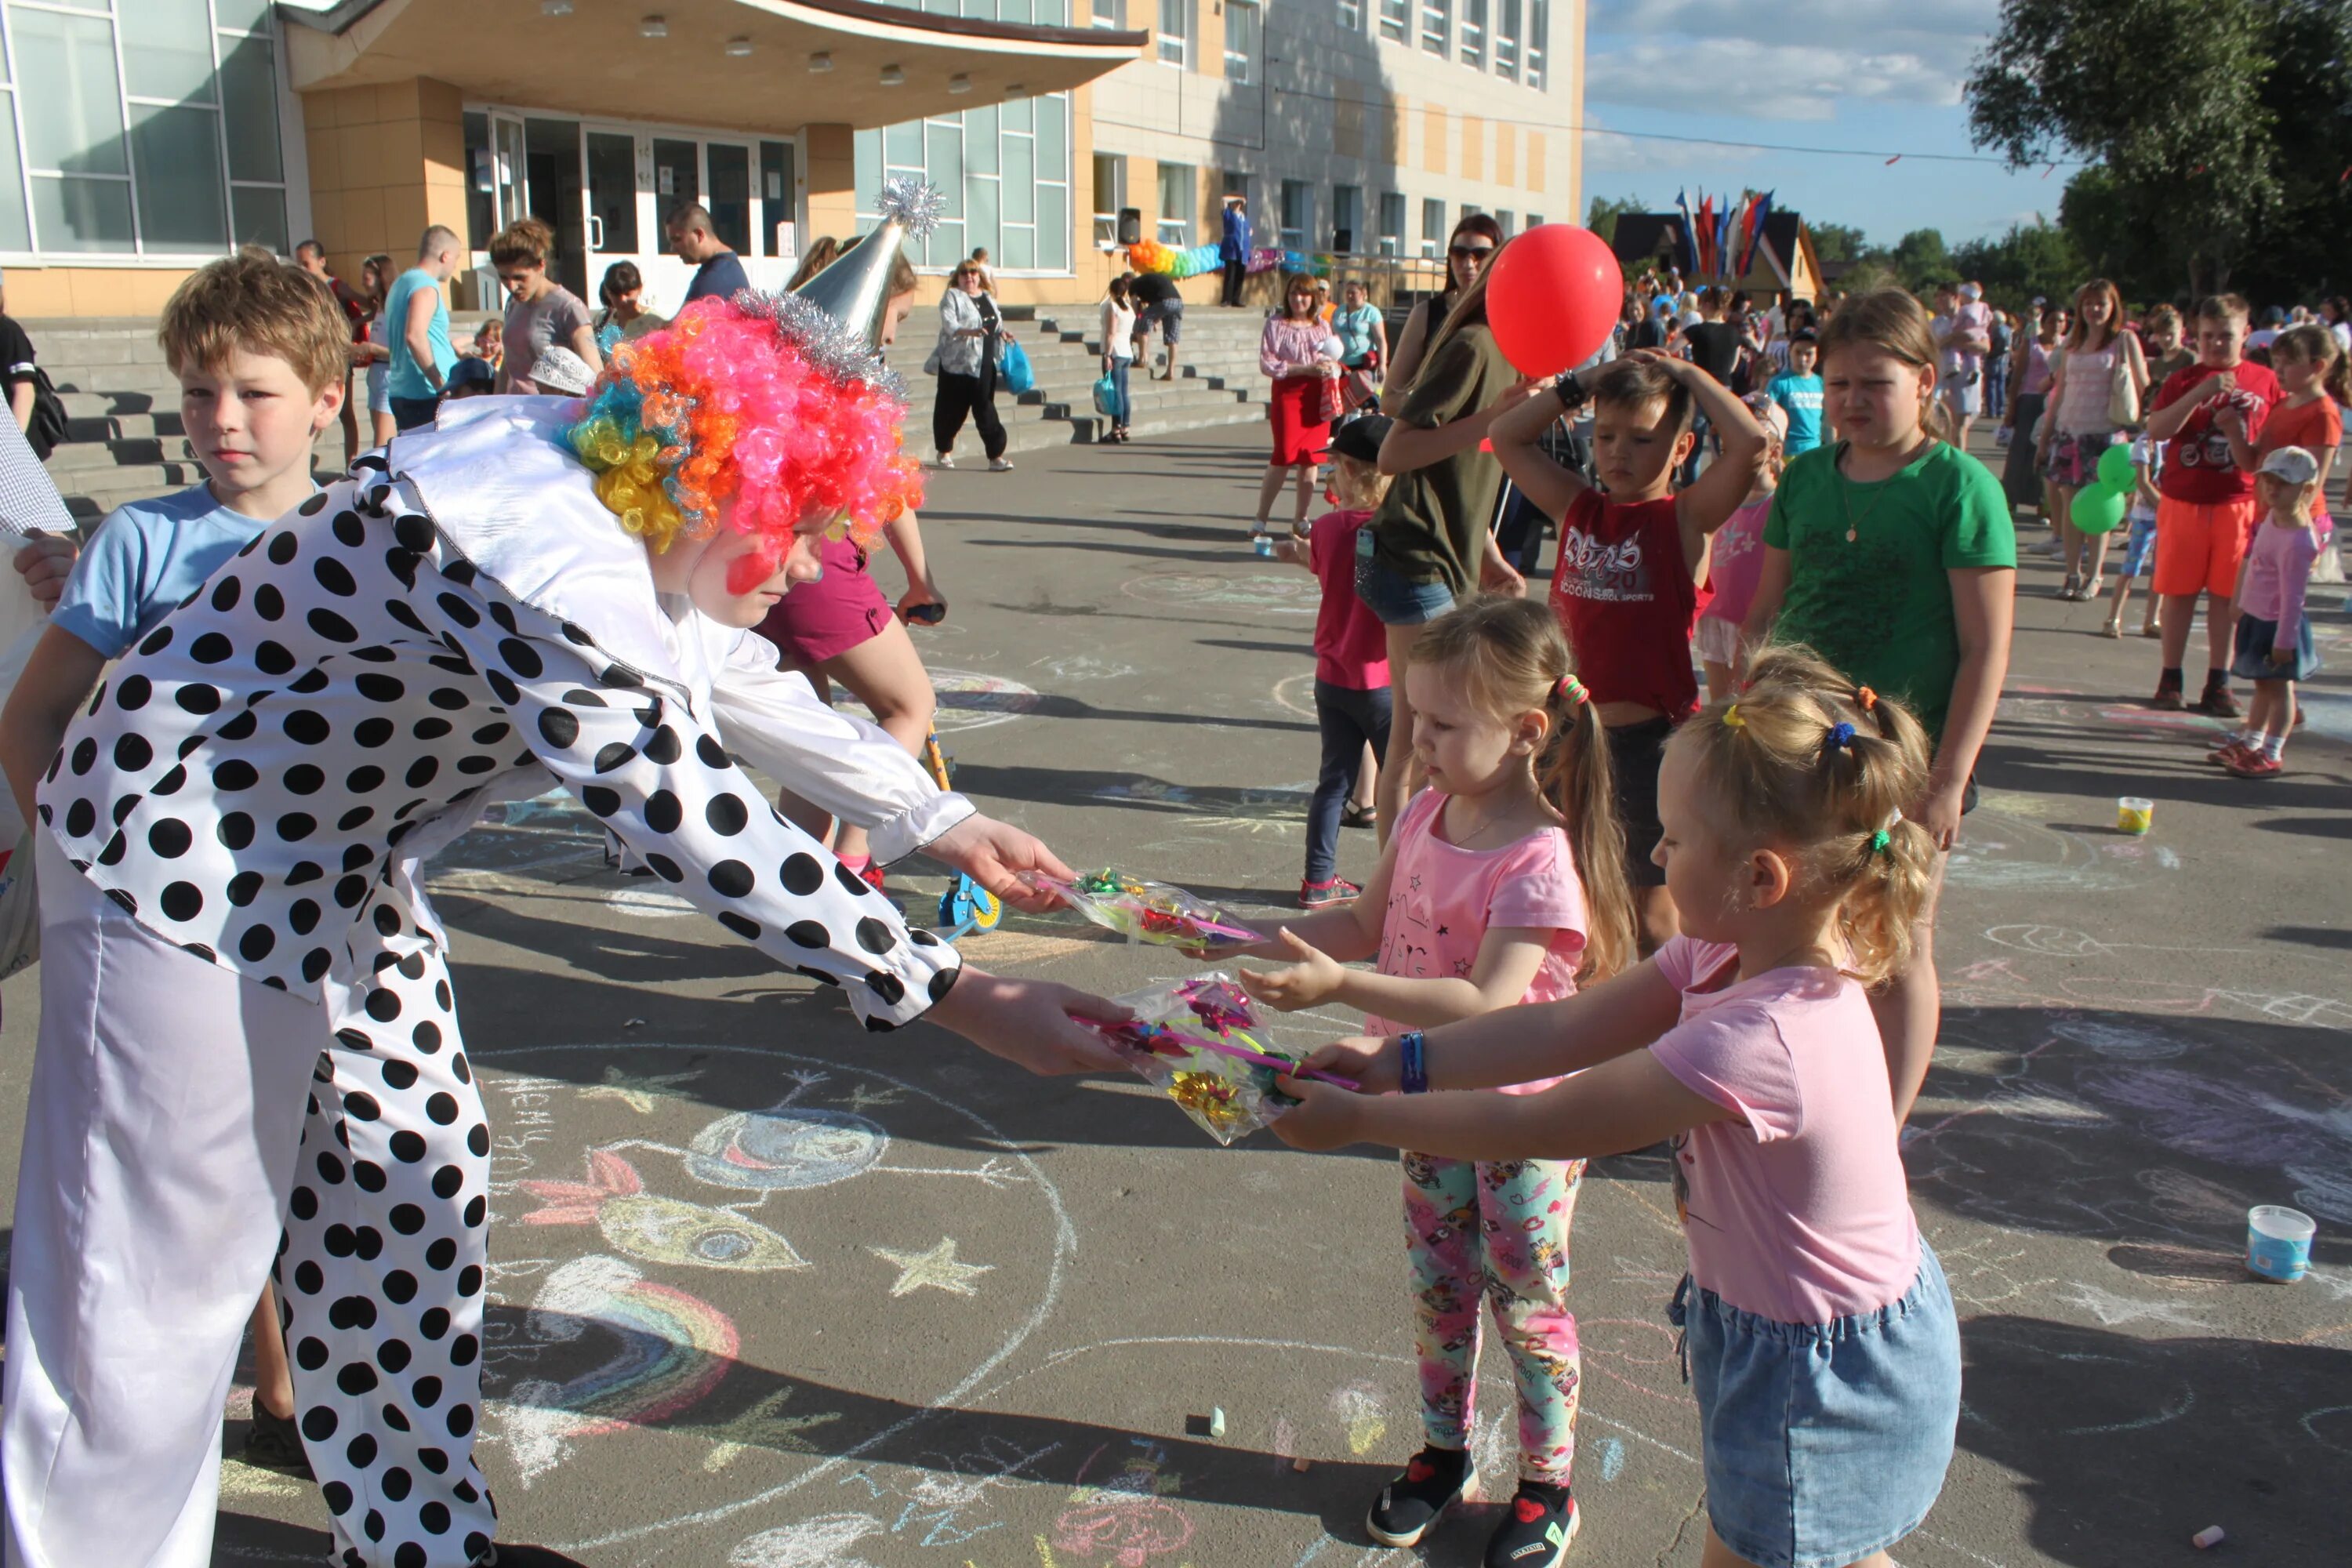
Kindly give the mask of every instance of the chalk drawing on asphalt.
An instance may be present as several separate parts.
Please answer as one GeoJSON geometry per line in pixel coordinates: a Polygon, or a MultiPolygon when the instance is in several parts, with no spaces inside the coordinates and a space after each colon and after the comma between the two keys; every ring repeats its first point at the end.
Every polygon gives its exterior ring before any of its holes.
{"type": "Polygon", "coordinates": [[[918,1251],[870,1246],[866,1250],[900,1270],[889,1291],[891,1298],[902,1298],[920,1289],[934,1289],[951,1294],[968,1297],[977,1296],[979,1277],[993,1270],[995,1265],[965,1263],[957,1258],[958,1243],[951,1237],[942,1237],[935,1246],[918,1251]]]}

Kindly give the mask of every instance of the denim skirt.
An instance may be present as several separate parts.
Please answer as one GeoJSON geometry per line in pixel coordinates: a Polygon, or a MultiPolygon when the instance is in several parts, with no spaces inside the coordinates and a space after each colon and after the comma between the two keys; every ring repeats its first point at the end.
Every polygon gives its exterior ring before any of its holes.
{"type": "Polygon", "coordinates": [[[1889,1306],[1821,1324],[1788,1325],[1735,1308],[1685,1278],[1668,1315],[1685,1331],[1689,1373],[1702,1418],[1704,1464],[1710,1523],[1727,1547],[1762,1568],[1838,1568],[1895,1544],[1918,1527],[1937,1497],[1954,1451],[1960,1395],[1960,1360],[1956,1312],[1938,1261],[1923,1238],[1918,1273],[1907,1293],[1889,1306]]]}

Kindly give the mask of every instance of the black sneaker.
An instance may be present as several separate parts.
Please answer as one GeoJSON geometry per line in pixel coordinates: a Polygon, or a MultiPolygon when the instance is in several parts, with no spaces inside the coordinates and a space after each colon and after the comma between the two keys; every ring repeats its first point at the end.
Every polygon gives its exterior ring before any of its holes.
{"type": "Polygon", "coordinates": [[[1403,1472],[1386,1485],[1367,1518],[1366,1531],[1374,1542],[1388,1547],[1411,1547],[1418,1544],[1445,1510],[1463,1499],[1475,1476],[1466,1452],[1428,1447],[1412,1458],[1403,1472]]]}
{"type": "Polygon", "coordinates": [[[1577,1508],[1569,1487],[1522,1481],[1502,1521],[1489,1540],[1484,1559],[1485,1568],[1556,1568],[1563,1563],[1580,1521],[1577,1508]]]}
{"type": "Polygon", "coordinates": [[[239,1458],[247,1465],[307,1480],[315,1479],[296,1420],[291,1416],[278,1416],[256,1399],[253,1404],[250,1427],[239,1458]]]}

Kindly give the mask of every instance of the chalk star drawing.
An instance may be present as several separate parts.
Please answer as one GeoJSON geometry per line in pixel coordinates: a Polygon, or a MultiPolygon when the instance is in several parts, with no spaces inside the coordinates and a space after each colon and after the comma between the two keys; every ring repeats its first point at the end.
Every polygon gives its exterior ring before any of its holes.
{"type": "Polygon", "coordinates": [[[800,1416],[785,1416],[781,1412],[795,1392],[787,1386],[727,1421],[705,1429],[716,1439],[701,1468],[714,1473],[726,1468],[748,1449],[756,1448],[806,1453],[817,1451],[800,1433],[840,1420],[843,1413],[836,1411],[800,1416]]]}
{"type": "Polygon", "coordinates": [[[919,1288],[929,1287],[971,1298],[978,1293],[973,1281],[981,1274],[993,1270],[994,1265],[971,1265],[956,1260],[957,1243],[950,1237],[943,1237],[940,1243],[923,1253],[903,1252],[872,1246],[866,1249],[900,1269],[900,1275],[888,1292],[894,1298],[904,1297],[919,1288]]]}
{"type": "Polygon", "coordinates": [[[898,1089],[887,1088],[877,1089],[870,1085],[862,1083],[845,1099],[844,1102],[852,1112],[860,1112],[871,1109],[893,1106],[901,1102],[903,1096],[898,1089]]]}
{"type": "Polygon", "coordinates": [[[651,1114],[656,1099],[675,1098],[673,1088],[702,1077],[700,1069],[669,1074],[633,1075],[615,1066],[604,1067],[602,1083],[579,1089],[579,1100],[601,1099],[617,1100],[640,1114],[651,1114]]]}

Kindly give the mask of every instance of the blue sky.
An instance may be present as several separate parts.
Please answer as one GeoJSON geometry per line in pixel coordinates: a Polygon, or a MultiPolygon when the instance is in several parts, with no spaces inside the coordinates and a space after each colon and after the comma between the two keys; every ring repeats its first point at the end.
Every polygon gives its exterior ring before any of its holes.
{"type": "Polygon", "coordinates": [[[1736,194],[1745,186],[1775,190],[1777,205],[1796,207],[1811,221],[1860,226],[1874,242],[1891,245],[1909,229],[1936,226],[1950,242],[1998,233],[2042,213],[2054,221],[2069,168],[2011,174],[1997,163],[1942,163],[1906,157],[1889,167],[1881,157],[1840,157],[1755,150],[1738,143],[1775,143],[1950,154],[1973,154],[1959,87],[1997,22],[2000,0],[1805,0],[1793,6],[1761,6],[1735,0],[1591,0],[1587,33],[1586,125],[1723,140],[1696,146],[1594,132],[1585,138],[1585,197],[1636,195],[1656,209],[1670,206],[1677,189],[1736,194]]]}

